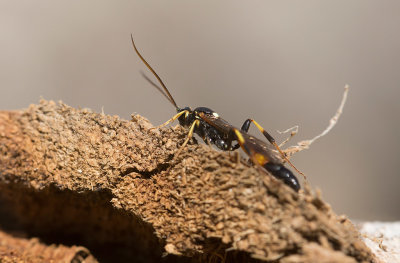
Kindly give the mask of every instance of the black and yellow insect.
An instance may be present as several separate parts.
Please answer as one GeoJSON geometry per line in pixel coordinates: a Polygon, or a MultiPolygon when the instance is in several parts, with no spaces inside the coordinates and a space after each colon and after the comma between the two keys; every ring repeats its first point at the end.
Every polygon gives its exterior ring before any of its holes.
{"type": "Polygon", "coordinates": [[[276,143],[273,137],[267,132],[255,121],[251,119],[246,120],[240,129],[233,126],[223,119],[214,111],[205,107],[198,107],[193,110],[188,107],[182,108],[178,107],[175,101],[163,82],[158,75],[142,56],[138,50],[131,34],[132,44],[135,51],[140,58],[157,79],[163,88],[169,101],[176,107],[177,114],[158,128],[162,127],[178,119],[181,126],[189,127],[188,137],[175,155],[176,158],[192,137],[194,133],[198,134],[207,144],[213,144],[220,149],[226,151],[232,151],[241,147],[250,158],[253,163],[267,170],[276,178],[281,180],[296,191],[300,190],[300,185],[297,179],[290,170],[283,166],[282,159],[289,163],[294,169],[300,173],[289,161],[276,143]],[[252,136],[247,133],[252,122],[260,130],[270,143],[270,145],[252,136]],[[237,144],[233,145],[234,141],[237,144]]]}

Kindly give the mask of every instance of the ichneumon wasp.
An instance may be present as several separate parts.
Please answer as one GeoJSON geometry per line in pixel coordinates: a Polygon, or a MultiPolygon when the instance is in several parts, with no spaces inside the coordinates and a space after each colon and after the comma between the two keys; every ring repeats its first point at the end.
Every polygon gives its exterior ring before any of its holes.
{"type": "Polygon", "coordinates": [[[176,103],[169,91],[159,76],[143,57],[138,50],[131,35],[132,44],[135,51],[141,60],[153,74],[161,85],[166,93],[165,94],[159,89],[176,108],[177,114],[163,124],[156,128],[160,128],[165,126],[171,122],[178,120],[180,124],[185,127],[190,127],[187,138],[178,151],[175,153],[174,158],[179,155],[182,150],[192,137],[195,132],[198,135],[208,144],[213,144],[218,148],[224,151],[232,151],[241,147],[254,164],[265,169],[278,179],[282,180],[286,184],[296,191],[300,190],[300,185],[297,179],[290,170],[283,165],[282,159],[289,163],[295,170],[304,176],[288,159],[277,144],[272,136],[253,119],[247,119],[243,124],[240,130],[223,119],[214,111],[205,107],[198,107],[193,110],[188,107],[180,108],[176,103]],[[252,136],[247,133],[252,122],[263,134],[269,142],[269,144],[252,136]],[[232,142],[236,142],[235,146],[232,142]]]}

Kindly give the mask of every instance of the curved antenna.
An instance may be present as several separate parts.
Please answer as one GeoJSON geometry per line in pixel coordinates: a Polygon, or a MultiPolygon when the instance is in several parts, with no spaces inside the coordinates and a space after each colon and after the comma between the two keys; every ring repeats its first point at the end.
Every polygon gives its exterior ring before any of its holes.
{"type": "Polygon", "coordinates": [[[144,79],[145,79],[163,95],[167,100],[171,102],[171,104],[174,104],[168,96],[163,90],[161,87],[160,87],[155,83],[142,71],[140,71],[141,74],[144,79]]]}
{"type": "Polygon", "coordinates": [[[158,75],[154,70],[142,56],[136,47],[136,46],[133,39],[133,35],[131,33],[131,38],[133,47],[135,51],[139,57],[142,61],[153,74],[157,79],[170,99],[170,101],[177,109],[179,108],[176,103],[172,96],[161,79],[158,75]]]}

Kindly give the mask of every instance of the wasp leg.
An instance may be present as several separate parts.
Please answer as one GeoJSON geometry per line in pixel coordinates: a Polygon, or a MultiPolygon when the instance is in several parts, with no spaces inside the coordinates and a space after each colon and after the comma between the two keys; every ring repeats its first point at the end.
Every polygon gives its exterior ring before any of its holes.
{"type": "MultiPolygon", "coordinates": [[[[242,131],[246,133],[248,132],[251,121],[250,123],[249,120],[246,120],[244,124],[242,125],[241,130],[242,131]]],[[[232,146],[231,150],[233,151],[234,150],[238,149],[240,146],[239,141],[236,145],[232,146]]]]}
{"type": "Polygon", "coordinates": [[[249,156],[253,163],[257,165],[257,167],[261,167],[265,169],[278,179],[282,180],[286,184],[296,191],[296,192],[300,190],[300,185],[297,179],[289,169],[285,168],[282,164],[278,163],[271,163],[268,158],[268,157],[261,153],[256,151],[251,144],[247,143],[241,132],[237,129],[233,129],[233,131],[236,136],[238,142],[241,147],[249,156]]]}
{"type": "MultiPolygon", "coordinates": [[[[251,119],[247,119],[243,124],[241,128],[241,131],[247,133],[248,133],[248,131],[250,127],[251,122],[255,122],[255,121],[251,119]]],[[[271,144],[272,143],[270,139],[273,139],[271,140],[275,141],[272,136],[271,136],[267,133],[268,136],[265,136],[271,144]]],[[[231,148],[233,149],[231,150],[235,150],[239,148],[240,146],[239,142],[238,144],[237,144],[231,148]]]]}
{"type": "Polygon", "coordinates": [[[211,138],[210,137],[207,131],[207,130],[206,126],[202,125],[203,126],[199,126],[200,132],[201,133],[197,133],[210,148],[212,148],[211,138]]]}
{"type": "Polygon", "coordinates": [[[240,144],[238,142],[237,144],[231,147],[231,151],[233,151],[239,148],[240,148],[240,144]]]}
{"type": "Polygon", "coordinates": [[[161,128],[165,126],[174,121],[184,114],[187,116],[189,113],[189,111],[185,110],[183,111],[182,111],[178,113],[170,119],[164,123],[156,127],[151,128],[150,130],[161,128]]]}
{"type": "Polygon", "coordinates": [[[173,159],[172,157],[171,164],[177,158],[182,151],[183,149],[189,141],[193,136],[194,130],[196,126],[198,127],[200,123],[200,120],[195,120],[191,126],[186,140],[185,141],[180,147],[176,153],[175,152],[173,159]]]}
{"type": "Polygon", "coordinates": [[[252,119],[247,119],[243,124],[241,128],[241,130],[247,133],[249,129],[251,123],[254,123],[255,125],[260,131],[267,139],[278,151],[281,155],[282,158],[294,169],[306,179],[306,176],[293,165],[280,148],[275,141],[275,140],[268,132],[264,130],[265,129],[254,120],[252,119]]]}

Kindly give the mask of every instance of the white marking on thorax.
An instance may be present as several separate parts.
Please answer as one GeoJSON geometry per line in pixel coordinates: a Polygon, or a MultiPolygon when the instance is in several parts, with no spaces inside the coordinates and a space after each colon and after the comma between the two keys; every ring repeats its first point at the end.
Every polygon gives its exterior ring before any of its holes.
{"type": "Polygon", "coordinates": [[[213,111],[212,115],[217,118],[219,117],[218,113],[214,112],[213,111]]]}

